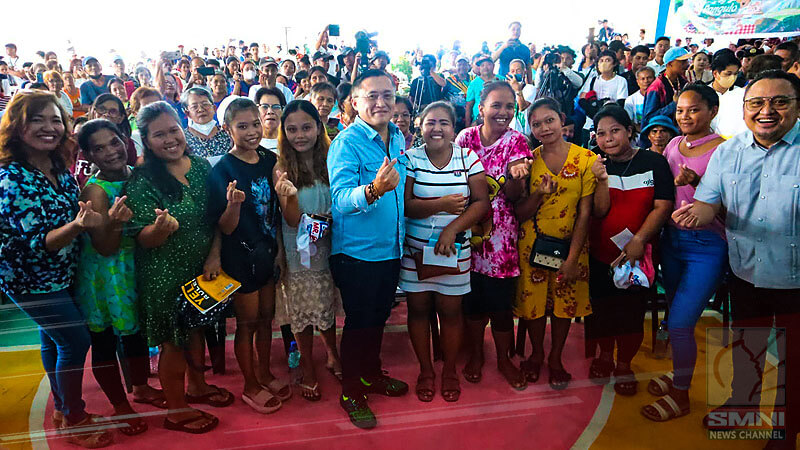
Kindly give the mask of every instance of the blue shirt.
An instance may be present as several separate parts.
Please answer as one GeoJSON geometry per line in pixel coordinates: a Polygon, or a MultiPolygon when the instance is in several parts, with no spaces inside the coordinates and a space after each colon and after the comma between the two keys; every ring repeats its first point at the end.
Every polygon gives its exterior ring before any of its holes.
{"type": "Polygon", "coordinates": [[[508,74],[510,62],[515,59],[520,59],[524,61],[527,67],[531,62],[531,58],[530,49],[518,40],[516,44],[508,47],[503,50],[498,58],[499,64],[498,76],[503,79],[505,79],[505,75],[508,74]]]}
{"type": "Polygon", "coordinates": [[[389,143],[388,155],[390,159],[399,158],[394,167],[400,174],[400,182],[394,190],[385,193],[380,199],[368,205],[365,187],[373,181],[387,154],[387,150],[379,133],[358,117],[353,123],[337,135],[330,147],[327,160],[332,202],[332,254],[344,254],[357,259],[373,262],[400,259],[405,235],[404,201],[405,171],[405,140],[398,127],[389,122],[389,143]]]}
{"type": "Polygon", "coordinates": [[[84,105],[92,105],[95,99],[100,95],[104,93],[109,93],[108,84],[112,77],[104,75],[104,82],[102,86],[98,86],[90,79],[81,84],[79,88],[80,94],[80,103],[84,105]]]}
{"type": "Polygon", "coordinates": [[[732,271],[740,278],[758,287],[780,289],[800,289],[800,121],[781,140],[767,150],[755,142],[752,131],[743,132],[720,145],[711,158],[695,194],[696,200],[712,204],[721,204],[727,209],[726,222],[726,233],[729,245],[729,258],[732,271]]]}

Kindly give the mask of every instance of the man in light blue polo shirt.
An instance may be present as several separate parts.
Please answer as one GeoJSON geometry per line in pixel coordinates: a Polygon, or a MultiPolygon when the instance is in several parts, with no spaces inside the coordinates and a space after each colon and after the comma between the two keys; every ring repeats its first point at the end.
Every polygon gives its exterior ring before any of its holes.
{"type": "Polygon", "coordinates": [[[726,234],[728,239],[730,267],[733,273],[730,282],[731,305],[736,336],[733,346],[734,373],[731,397],[722,408],[736,406],[758,406],[768,338],[774,321],[779,335],[785,336],[785,346],[779,344],[779,358],[786,366],[779,368],[776,407],[785,408],[786,437],[783,443],[792,449],[800,426],[800,129],[798,99],[800,95],[800,79],[783,71],[771,70],[760,73],[747,87],[744,96],[744,119],[748,130],[723,143],[712,156],[695,194],[695,202],[681,207],[673,213],[673,219],[681,226],[692,228],[709,224],[724,205],[726,211],[726,234]]]}
{"type": "Polygon", "coordinates": [[[395,100],[395,85],[385,71],[373,69],[366,71],[355,80],[352,90],[353,105],[358,114],[356,120],[336,137],[330,147],[327,159],[332,203],[332,253],[330,265],[335,284],[340,290],[346,316],[341,341],[341,353],[343,372],[341,406],[348,414],[353,424],[361,428],[374,428],[378,422],[367,403],[366,393],[395,396],[407,394],[408,385],[382,373],[380,354],[383,330],[390,314],[399,277],[404,235],[404,195],[405,173],[404,159],[405,139],[397,126],[390,122],[395,100]]]}

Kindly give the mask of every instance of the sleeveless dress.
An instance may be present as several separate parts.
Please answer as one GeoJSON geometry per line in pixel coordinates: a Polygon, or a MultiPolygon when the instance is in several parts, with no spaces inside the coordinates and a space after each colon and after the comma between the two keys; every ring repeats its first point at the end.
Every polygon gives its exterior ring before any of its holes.
{"type": "MultiPolygon", "coordinates": [[[[316,253],[310,257],[310,269],[301,265],[296,240],[298,229],[290,226],[283,220],[283,238],[287,263],[287,272],[282,284],[282,294],[292,331],[298,333],[310,325],[325,331],[335,324],[335,314],[341,310],[341,301],[329,269],[328,259],[331,251],[331,238],[330,233],[316,242],[316,253]]],[[[331,210],[330,186],[318,181],[314,185],[298,189],[298,202],[301,213],[308,214],[329,214],[331,210]]]]}
{"type": "MultiPolygon", "coordinates": [[[[82,239],[82,249],[76,276],[76,302],[86,318],[87,325],[90,330],[99,333],[111,326],[119,337],[134,334],[140,330],[135,278],[134,256],[135,244],[133,237],[122,235],[118,252],[111,256],[104,256],[98,253],[92,244],[87,232],[82,239]]],[[[112,182],[100,179],[95,175],[87,181],[86,186],[96,185],[103,189],[108,197],[109,205],[112,205],[116,197],[122,196],[122,191],[125,181],[112,182]]]]}

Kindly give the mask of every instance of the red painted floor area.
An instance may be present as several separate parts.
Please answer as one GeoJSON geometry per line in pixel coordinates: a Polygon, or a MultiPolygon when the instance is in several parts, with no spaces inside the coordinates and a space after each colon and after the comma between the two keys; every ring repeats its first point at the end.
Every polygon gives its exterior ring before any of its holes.
{"type": "MultiPolygon", "coordinates": [[[[256,413],[241,401],[241,377],[232,350],[232,341],[228,341],[227,374],[222,376],[208,374],[208,382],[226,387],[237,396],[236,403],[226,408],[204,408],[221,419],[220,426],[212,432],[198,436],[164,430],[162,426],[163,412],[154,408],[133,404],[136,410],[147,414],[149,431],[131,438],[115,432],[116,445],[148,449],[275,448],[307,449],[325,447],[336,449],[371,448],[391,449],[536,448],[568,449],[589,424],[601,397],[601,388],[586,381],[589,361],[583,359],[583,325],[574,323],[565,351],[565,366],[575,378],[569,389],[558,392],[551,390],[547,383],[547,370],[543,368],[541,380],[520,393],[510,388],[495,368],[495,353],[488,329],[485,341],[487,360],[481,384],[470,384],[461,378],[462,394],[459,403],[446,403],[438,394],[439,386],[437,377],[437,398],[431,403],[420,403],[413,393],[413,383],[418,375],[418,365],[405,329],[397,326],[385,335],[382,354],[385,369],[393,376],[410,382],[412,392],[401,398],[372,397],[370,403],[378,418],[380,426],[367,432],[353,427],[338,404],[339,384],[324,368],[325,356],[321,340],[314,353],[323,399],[313,404],[296,393],[278,412],[264,416],[256,413]]],[[[84,396],[90,412],[111,415],[112,409],[87,369],[84,379],[84,396]]],[[[288,379],[287,366],[280,339],[273,339],[273,374],[288,379]]],[[[397,325],[405,322],[406,305],[400,304],[394,311],[390,323],[397,325]]],[[[56,435],[47,439],[51,448],[74,448],[56,435]]],[[[52,415],[52,401],[48,401],[45,418],[52,415]]]]}

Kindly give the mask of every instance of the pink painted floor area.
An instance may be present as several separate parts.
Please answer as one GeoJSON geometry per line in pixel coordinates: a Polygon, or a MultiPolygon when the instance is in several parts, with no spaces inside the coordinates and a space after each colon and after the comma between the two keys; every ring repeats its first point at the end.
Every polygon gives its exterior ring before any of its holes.
{"type": "MultiPolygon", "coordinates": [[[[437,376],[437,396],[432,403],[420,403],[412,391],[419,369],[407,333],[397,327],[385,334],[382,355],[384,367],[393,376],[410,383],[412,392],[401,398],[371,397],[370,404],[378,417],[379,427],[368,431],[354,428],[338,404],[339,382],[324,369],[325,357],[321,341],[315,341],[315,359],[323,400],[314,403],[304,400],[297,391],[281,410],[271,415],[259,415],[241,401],[241,376],[233,354],[232,341],[227,344],[227,375],[208,374],[208,382],[228,388],[237,398],[234,404],[226,408],[200,407],[220,418],[220,426],[205,435],[192,435],[163,429],[163,411],[152,407],[134,404],[136,410],[146,415],[149,431],[131,438],[115,432],[115,445],[147,449],[277,448],[308,449],[325,447],[335,449],[372,448],[390,449],[549,448],[558,449],[569,448],[589,424],[601,397],[601,388],[586,380],[589,362],[583,358],[583,325],[574,323],[564,352],[566,369],[573,374],[573,383],[564,391],[554,391],[547,385],[547,369],[543,368],[541,379],[521,392],[512,390],[495,368],[495,354],[490,333],[486,333],[485,345],[487,361],[480,384],[471,384],[461,379],[462,394],[459,403],[446,403],[439,394],[440,384],[437,376]]],[[[84,396],[90,412],[110,416],[112,409],[87,368],[84,378],[84,396]]],[[[286,359],[280,339],[273,339],[273,373],[288,380],[286,359]]],[[[390,323],[400,324],[405,321],[406,306],[402,303],[394,311],[390,323]]],[[[47,440],[51,448],[75,448],[54,434],[47,440]]],[[[44,418],[52,417],[52,403],[49,399],[44,418]]],[[[438,376],[442,363],[436,363],[438,376]]],[[[45,428],[50,428],[49,420],[45,420],[45,428]]],[[[549,337],[544,346],[549,349],[549,337]]]]}

